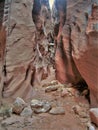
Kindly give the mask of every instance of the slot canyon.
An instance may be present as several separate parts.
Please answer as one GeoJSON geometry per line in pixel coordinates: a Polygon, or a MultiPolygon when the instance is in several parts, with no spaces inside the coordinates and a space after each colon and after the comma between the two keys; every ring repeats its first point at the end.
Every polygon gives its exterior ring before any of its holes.
{"type": "Polygon", "coordinates": [[[98,130],[98,0],[0,0],[0,130],[67,130],[98,130]]]}

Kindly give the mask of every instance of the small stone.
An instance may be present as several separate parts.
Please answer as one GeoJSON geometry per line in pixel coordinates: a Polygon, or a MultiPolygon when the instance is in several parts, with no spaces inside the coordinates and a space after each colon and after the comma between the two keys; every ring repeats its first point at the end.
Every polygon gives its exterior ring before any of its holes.
{"type": "Polygon", "coordinates": [[[65,113],[65,109],[62,107],[54,107],[56,108],[52,108],[49,113],[55,115],[64,115],[65,113]]]}
{"type": "Polygon", "coordinates": [[[90,115],[91,121],[95,124],[96,124],[97,127],[98,125],[98,108],[91,108],[90,111],[90,115]]]}
{"type": "Polygon", "coordinates": [[[45,83],[47,84],[42,85],[42,87],[47,87],[55,85],[59,84],[58,83],[58,81],[56,80],[54,80],[49,83],[45,83]]]}
{"type": "Polygon", "coordinates": [[[69,95],[69,93],[66,88],[64,89],[63,89],[61,93],[61,97],[65,97],[65,96],[69,95]]]}
{"type": "Polygon", "coordinates": [[[30,106],[29,107],[25,107],[23,111],[22,111],[20,115],[22,116],[29,117],[30,116],[31,117],[33,112],[30,106]]]}
{"type": "Polygon", "coordinates": [[[53,80],[52,82],[51,80],[51,85],[57,85],[58,83],[58,81],[57,80],[53,80]]]}
{"type": "Polygon", "coordinates": [[[71,108],[74,110],[75,114],[78,114],[79,116],[79,112],[82,111],[80,106],[78,105],[76,105],[71,108]]]}
{"type": "Polygon", "coordinates": [[[42,108],[43,106],[43,102],[36,99],[33,99],[31,102],[31,108],[42,108]]]}
{"type": "Polygon", "coordinates": [[[45,92],[49,92],[56,91],[58,88],[58,86],[48,86],[45,90],[45,92]]]}
{"type": "Polygon", "coordinates": [[[75,113],[75,114],[79,115],[79,117],[83,118],[87,118],[88,116],[85,110],[84,112],[84,109],[81,109],[83,108],[78,105],[74,106],[73,105],[73,109],[75,113]]]}
{"type": "Polygon", "coordinates": [[[42,87],[46,87],[51,86],[51,83],[46,83],[48,84],[43,84],[42,87]]]}
{"type": "Polygon", "coordinates": [[[90,120],[87,118],[80,118],[80,120],[82,123],[86,123],[90,120]]]}
{"type": "Polygon", "coordinates": [[[70,94],[70,95],[74,96],[79,95],[79,92],[74,88],[70,87],[65,89],[67,89],[67,90],[70,94]]]}
{"type": "Polygon", "coordinates": [[[13,104],[13,113],[18,114],[20,114],[22,111],[26,106],[26,104],[23,99],[22,99],[18,97],[17,97],[14,103],[13,104]]]}
{"type": "Polygon", "coordinates": [[[87,123],[88,130],[95,130],[95,128],[91,123],[87,123]]]}
{"type": "Polygon", "coordinates": [[[46,102],[44,103],[42,108],[34,109],[34,112],[38,114],[40,113],[44,113],[48,112],[51,108],[51,107],[50,103],[46,102]]]}
{"type": "Polygon", "coordinates": [[[82,118],[88,118],[88,116],[86,112],[82,111],[80,113],[79,111],[79,116],[82,118]]]}
{"type": "Polygon", "coordinates": [[[86,89],[81,93],[81,95],[86,96],[87,95],[89,91],[86,89]]]}

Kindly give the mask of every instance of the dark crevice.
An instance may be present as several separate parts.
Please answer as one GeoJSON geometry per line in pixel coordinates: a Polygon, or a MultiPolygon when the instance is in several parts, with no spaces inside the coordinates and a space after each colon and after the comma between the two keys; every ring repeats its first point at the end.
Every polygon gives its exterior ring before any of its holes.
{"type": "Polygon", "coordinates": [[[35,85],[33,85],[35,78],[34,79],[35,76],[35,68],[31,76],[31,80],[30,83],[33,87],[35,85]]]}
{"type": "Polygon", "coordinates": [[[90,103],[90,89],[89,91],[88,86],[86,82],[84,81],[81,82],[81,81],[77,83],[76,88],[82,95],[82,93],[85,89],[86,90],[88,91],[86,95],[85,96],[89,103],[90,103]]]}
{"type": "Polygon", "coordinates": [[[13,26],[12,26],[10,31],[9,34],[10,35],[11,35],[17,24],[15,24],[17,23],[13,24],[13,26]]]}

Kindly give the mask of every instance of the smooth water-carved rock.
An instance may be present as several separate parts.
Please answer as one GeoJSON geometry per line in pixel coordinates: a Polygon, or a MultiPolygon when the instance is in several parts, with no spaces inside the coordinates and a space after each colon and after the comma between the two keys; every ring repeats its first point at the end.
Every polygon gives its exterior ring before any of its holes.
{"type": "MultiPolygon", "coordinates": [[[[59,35],[57,34],[57,43],[59,43],[56,49],[55,59],[56,69],[56,75],[57,79],[61,82],[67,83],[70,82],[74,84],[76,84],[79,82],[83,83],[85,79],[86,84],[87,82],[88,87],[90,90],[90,94],[91,106],[96,107],[98,107],[98,77],[98,62],[95,61],[98,61],[98,30],[97,26],[98,22],[98,16],[97,14],[98,10],[98,6],[95,0],[91,2],[89,1],[83,1],[79,2],[73,1],[67,1],[67,8],[66,21],[62,28],[63,31],[60,32],[61,37],[58,37],[59,35]]],[[[62,10],[60,10],[63,14],[62,10]]],[[[62,23],[62,21],[58,20],[62,23]]]]}
{"type": "MultiPolygon", "coordinates": [[[[81,39],[82,41],[82,43],[77,42],[77,46],[74,42],[72,45],[73,45],[73,49],[74,49],[72,54],[73,56],[73,58],[78,69],[84,79],[88,85],[89,90],[90,88],[90,92],[91,106],[94,107],[98,107],[98,77],[97,79],[98,75],[98,62],[95,61],[98,61],[98,41],[97,43],[98,37],[98,30],[96,26],[94,28],[94,25],[98,23],[98,16],[95,14],[97,14],[98,6],[94,7],[93,5],[92,9],[92,13],[90,14],[90,18],[88,20],[88,24],[86,24],[86,22],[82,21],[85,23],[85,26],[81,25],[80,26],[82,32],[80,34],[82,33],[82,35],[77,37],[77,38],[74,39],[75,35],[73,34],[77,33],[79,33],[75,30],[72,31],[72,40],[74,41],[81,39]],[[75,49],[74,45],[76,45],[76,50],[77,48],[76,52],[75,49]],[[82,29],[84,28],[85,30],[82,29]],[[76,56],[78,55],[79,57],[76,56]]],[[[75,28],[77,28],[76,26],[75,28]]]]}

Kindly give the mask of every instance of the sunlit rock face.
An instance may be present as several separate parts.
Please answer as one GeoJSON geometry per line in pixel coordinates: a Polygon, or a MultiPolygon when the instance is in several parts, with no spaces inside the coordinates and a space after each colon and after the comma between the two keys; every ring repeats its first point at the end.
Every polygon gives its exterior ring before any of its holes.
{"type": "MultiPolygon", "coordinates": [[[[89,89],[90,89],[91,105],[91,106],[96,107],[98,107],[98,61],[98,15],[98,2],[96,1],[80,1],[70,0],[68,1],[67,2],[67,11],[65,24],[62,28],[61,30],[62,30],[60,34],[58,32],[57,36],[57,46],[55,58],[56,70],[57,79],[63,83],[69,83],[67,82],[76,83],[84,79],[88,85],[89,89]],[[58,37],[60,35],[61,33],[61,37],[58,37]]],[[[61,10],[59,10],[62,12],[63,15],[65,13],[61,10]]],[[[61,22],[59,18],[59,22],[61,22]]]]}

